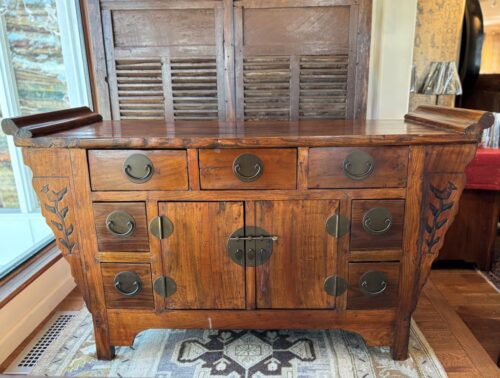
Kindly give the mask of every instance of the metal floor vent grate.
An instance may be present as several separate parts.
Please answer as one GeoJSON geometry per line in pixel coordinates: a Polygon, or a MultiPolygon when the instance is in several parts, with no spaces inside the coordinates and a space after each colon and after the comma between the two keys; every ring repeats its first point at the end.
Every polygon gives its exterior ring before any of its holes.
{"type": "Polygon", "coordinates": [[[22,352],[10,366],[5,370],[3,374],[8,374],[13,375],[17,374],[22,375],[29,375],[43,354],[59,336],[73,318],[75,318],[78,312],[67,311],[55,314],[54,316],[44,327],[26,348],[22,352]]]}

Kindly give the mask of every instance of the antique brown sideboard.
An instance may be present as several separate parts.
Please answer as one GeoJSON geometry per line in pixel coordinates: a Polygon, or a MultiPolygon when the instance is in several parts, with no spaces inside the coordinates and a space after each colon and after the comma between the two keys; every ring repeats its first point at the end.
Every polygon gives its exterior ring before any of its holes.
{"type": "Polygon", "coordinates": [[[113,359],[115,345],[131,345],[139,332],[151,328],[277,329],[286,328],[341,328],[360,333],[370,345],[391,345],[394,359],[407,358],[410,321],[421,290],[456,212],[465,181],[464,169],[474,155],[479,134],[494,122],[491,113],[435,107],[422,107],[402,121],[354,121],[336,120],[233,122],[211,121],[105,121],[86,107],[4,120],[1,126],[23,149],[24,161],[33,171],[33,185],[48,223],[93,316],[98,358],[113,359]]]}

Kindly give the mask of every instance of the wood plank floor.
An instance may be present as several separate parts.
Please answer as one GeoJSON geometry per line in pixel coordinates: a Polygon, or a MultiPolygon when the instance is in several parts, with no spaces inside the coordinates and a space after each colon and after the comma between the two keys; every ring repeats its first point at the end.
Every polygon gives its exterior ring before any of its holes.
{"type": "MultiPolygon", "coordinates": [[[[458,377],[469,378],[477,377],[486,378],[495,378],[500,377],[500,371],[495,364],[500,352],[500,294],[479,274],[472,270],[436,270],[432,272],[419,302],[414,318],[448,374],[452,378],[458,377]]],[[[55,311],[79,310],[84,304],[82,298],[76,288],[58,307],[55,311]]],[[[0,367],[1,372],[11,363],[43,326],[43,323],[0,367]]]]}

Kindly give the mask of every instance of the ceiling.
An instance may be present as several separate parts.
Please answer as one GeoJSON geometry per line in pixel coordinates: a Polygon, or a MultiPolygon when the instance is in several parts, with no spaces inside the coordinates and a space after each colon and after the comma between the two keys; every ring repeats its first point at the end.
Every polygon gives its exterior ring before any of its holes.
{"type": "Polygon", "coordinates": [[[500,25],[500,0],[480,0],[484,21],[485,26],[489,26],[500,25]]]}

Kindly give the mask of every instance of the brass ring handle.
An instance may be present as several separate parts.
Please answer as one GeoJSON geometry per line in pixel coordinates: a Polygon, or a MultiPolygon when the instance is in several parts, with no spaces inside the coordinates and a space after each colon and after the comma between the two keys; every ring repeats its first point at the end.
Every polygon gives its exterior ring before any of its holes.
{"type": "Polygon", "coordinates": [[[235,164],[233,168],[233,172],[237,177],[246,181],[250,181],[256,179],[260,174],[262,170],[262,167],[260,163],[256,163],[254,166],[255,170],[256,168],[256,173],[252,175],[248,176],[247,176],[242,173],[241,172],[241,168],[240,164],[235,164]]]}
{"type": "Polygon", "coordinates": [[[132,166],[128,164],[126,165],[124,170],[126,175],[131,179],[137,181],[144,181],[151,177],[153,173],[153,169],[152,165],[148,163],[148,164],[145,165],[144,169],[147,173],[141,177],[137,177],[135,176],[131,173],[132,167],[132,166]]]}
{"type": "Polygon", "coordinates": [[[119,232],[114,229],[114,223],[112,220],[108,220],[106,224],[106,228],[107,228],[109,232],[116,236],[121,237],[127,237],[131,235],[135,229],[135,224],[136,223],[131,220],[127,221],[127,226],[128,228],[126,232],[122,233],[119,232]]]}
{"type": "Polygon", "coordinates": [[[371,223],[372,223],[372,219],[370,217],[366,217],[364,220],[363,225],[365,229],[369,232],[373,234],[383,234],[389,230],[391,228],[392,224],[392,219],[388,218],[387,217],[384,221],[385,227],[381,229],[377,230],[372,228],[371,223]]]}
{"type": "Polygon", "coordinates": [[[133,296],[137,294],[138,294],[141,289],[141,285],[140,281],[136,281],[138,280],[134,281],[132,285],[135,287],[133,291],[127,292],[122,289],[121,290],[120,284],[121,286],[120,281],[116,281],[115,284],[115,289],[121,294],[125,296],[133,296]]]}
{"type": "Polygon", "coordinates": [[[381,289],[377,291],[373,292],[372,292],[368,290],[367,291],[368,283],[366,280],[361,283],[363,290],[366,294],[374,296],[382,294],[387,288],[387,282],[385,281],[381,281],[380,286],[381,284],[381,289]]]}
{"type": "Polygon", "coordinates": [[[346,159],[344,162],[344,170],[347,175],[352,179],[357,180],[362,180],[366,178],[371,175],[374,169],[374,165],[373,162],[369,161],[365,162],[366,168],[365,172],[360,173],[354,172],[351,171],[352,164],[350,160],[346,159]]]}

